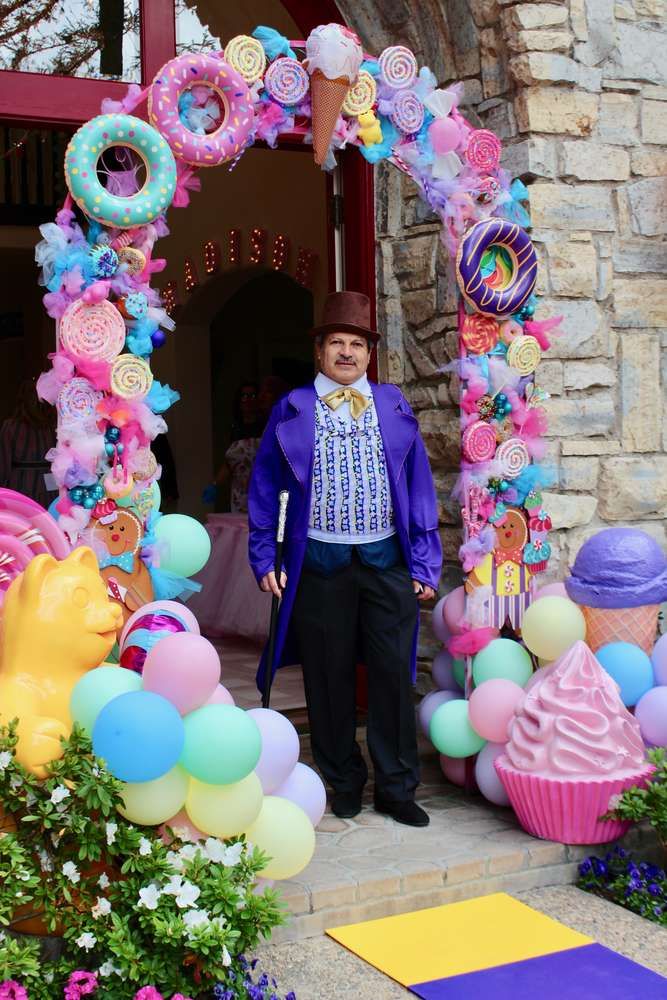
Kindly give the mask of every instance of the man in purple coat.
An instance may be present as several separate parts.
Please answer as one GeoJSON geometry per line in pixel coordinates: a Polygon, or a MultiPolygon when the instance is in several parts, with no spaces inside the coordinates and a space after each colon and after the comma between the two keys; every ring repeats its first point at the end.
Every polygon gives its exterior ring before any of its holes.
{"type": "Polygon", "coordinates": [[[313,753],[316,764],[333,789],[332,809],[337,816],[351,817],[359,813],[367,768],[356,740],[355,675],[358,658],[366,663],[368,672],[368,747],[375,770],[375,809],[411,826],[427,826],[428,816],[413,800],[420,777],[413,698],[419,602],[433,597],[438,585],[442,559],[434,486],[418,423],[397,386],[370,384],[365,373],[379,335],[370,328],[369,298],[354,292],[336,292],[327,298],[322,325],[314,330],[319,372],[313,384],[294,390],[274,407],[255,461],[249,494],[250,562],[261,589],[281,597],[274,664],[266,664],[266,652],[257,679],[262,688],[266,671],[286,663],[302,663],[313,753]],[[274,574],[279,491],[290,492],[281,581],[274,574]]]}

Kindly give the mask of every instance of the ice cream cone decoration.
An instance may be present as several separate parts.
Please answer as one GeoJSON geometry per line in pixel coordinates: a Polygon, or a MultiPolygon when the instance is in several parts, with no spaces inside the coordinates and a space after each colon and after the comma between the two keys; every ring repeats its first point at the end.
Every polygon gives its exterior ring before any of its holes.
{"type": "Polygon", "coordinates": [[[332,23],[315,28],[310,34],[306,42],[306,57],[304,63],[311,77],[312,123],[314,159],[320,167],[325,163],[337,122],[350,87],[356,82],[363,57],[363,51],[358,38],[353,32],[341,25],[332,23]]]}

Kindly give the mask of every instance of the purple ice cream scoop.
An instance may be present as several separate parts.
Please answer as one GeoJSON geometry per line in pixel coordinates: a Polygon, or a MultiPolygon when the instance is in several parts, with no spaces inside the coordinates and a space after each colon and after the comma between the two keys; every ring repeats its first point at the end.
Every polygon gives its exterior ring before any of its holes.
{"type": "Polygon", "coordinates": [[[565,580],[565,587],[570,598],[578,604],[598,608],[626,608],[658,604],[667,600],[667,558],[658,543],[643,531],[631,528],[609,528],[601,531],[584,543],[577,555],[570,577],[565,580]]]}

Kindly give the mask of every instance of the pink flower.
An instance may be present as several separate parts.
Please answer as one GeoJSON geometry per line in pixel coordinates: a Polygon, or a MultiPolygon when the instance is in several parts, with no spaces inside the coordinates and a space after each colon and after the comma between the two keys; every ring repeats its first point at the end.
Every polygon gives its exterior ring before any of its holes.
{"type": "Polygon", "coordinates": [[[134,996],[134,1000],[163,1000],[162,996],[154,986],[148,985],[138,990],[134,996]]]}
{"type": "Polygon", "coordinates": [[[14,980],[4,980],[0,985],[0,1000],[28,1000],[28,993],[24,987],[14,980]]]}
{"type": "Polygon", "coordinates": [[[92,973],[84,970],[78,970],[71,973],[64,991],[65,1000],[80,1000],[80,997],[94,993],[98,985],[97,977],[92,973]]]}

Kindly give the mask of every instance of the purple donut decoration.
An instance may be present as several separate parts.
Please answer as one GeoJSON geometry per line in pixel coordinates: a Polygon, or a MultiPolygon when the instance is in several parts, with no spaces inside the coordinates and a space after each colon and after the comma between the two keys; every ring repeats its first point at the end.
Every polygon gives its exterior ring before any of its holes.
{"type": "Polygon", "coordinates": [[[533,292],[537,275],[537,258],[534,246],[527,233],[517,225],[498,218],[491,218],[477,223],[470,228],[463,238],[456,259],[456,274],[460,290],[467,302],[483,315],[498,318],[510,316],[518,311],[533,292]],[[512,263],[508,275],[505,268],[499,266],[488,278],[483,277],[481,269],[484,254],[492,247],[503,248],[512,263]]]}

